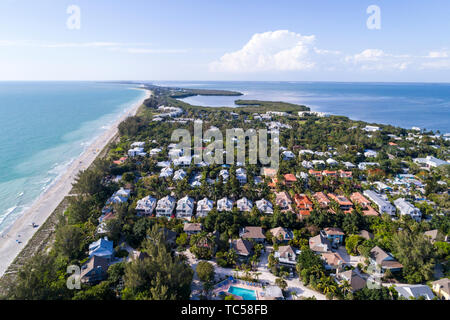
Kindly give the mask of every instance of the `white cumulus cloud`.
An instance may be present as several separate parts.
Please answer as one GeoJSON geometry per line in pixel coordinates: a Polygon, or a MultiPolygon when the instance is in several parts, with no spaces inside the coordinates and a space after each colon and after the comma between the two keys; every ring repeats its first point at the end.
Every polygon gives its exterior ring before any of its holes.
{"type": "Polygon", "coordinates": [[[280,71],[286,71],[307,70],[313,68],[316,64],[311,56],[317,54],[314,48],[315,35],[306,36],[286,30],[278,30],[254,34],[251,38],[240,50],[224,54],[221,58],[211,63],[210,66],[210,71],[241,72],[280,71]]]}

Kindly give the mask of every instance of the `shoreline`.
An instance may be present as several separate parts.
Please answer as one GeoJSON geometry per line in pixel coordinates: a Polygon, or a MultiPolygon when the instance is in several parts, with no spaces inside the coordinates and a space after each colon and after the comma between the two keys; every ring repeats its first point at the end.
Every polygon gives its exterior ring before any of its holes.
{"type": "Polygon", "coordinates": [[[74,179],[79,171],[87,169],[103,150],[118,133],[118,125],[128,117],[136,114],[143,102],[151,96],[151,91],[147,89],[136,87],[135,90],[145,90],[146,94],[143,98],[136,102],[126,111],[119,117],[109,129],[102,133],[84,150],[80,156],[70,163],[64,171],[46,191],[38,197],[28,209],[22,213],[20,217],[10,226],[1,233],[0,244],[0,277],[2,277],[12,263],[36,233],[44,224],[61,203],[70,193],[74,179]],[[33,222],[37,224],[36,228],[32,227],[33,222]],[[21,241],[20,245],[17,240],[21,241]]]}

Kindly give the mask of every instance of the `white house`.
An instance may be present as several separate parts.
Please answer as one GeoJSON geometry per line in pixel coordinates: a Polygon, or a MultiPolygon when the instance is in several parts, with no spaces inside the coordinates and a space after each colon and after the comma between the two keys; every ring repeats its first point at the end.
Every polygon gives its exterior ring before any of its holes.
{"type": "Polygon", "coordinates": [[[253,207],[253,203],[245,197],[241,198],[242,199],[237,200],[237,207],[239,210],[240,211],[247,212],[251,211],[253,207]]]}
{"type": "Polygon", "coordinates": [[[186,167],[190,166],[190,165],[192,161],[192,156],[188,155],[184,155],[186,156],[183,156],[173,159],[173,162],[174,166],[182,166],[186,167]]]}
{"type": "Polygon", "coordinates": [[[151,149],[149,153],[151,155],[149,156],[154,156],[159,154],[162,150],[163,149],[158,148],[155,148],[151,149]]]}
{"type": "Polygon", "coordinates": [[[179,218],[189,219],[192,217],[194,209],[194,199],[190,197],[186,196],[179,200],[178,199],[176,210],[176,217],[179,218]]]}
{"type": "Polygon", "coordinates": [[[166,167],[162,169],[160,174],[159,176],[163,178],[171,177],[173,174],[173,169],[170,167],[166,167]]]}
{"type": "Polygon", "coordinates": [[[144,152],[144,148],[140,147],[134,147],[136,148],[129,149],[128,152],[128,156],[132,157],[139,156],[146,156],[146,152],[144,152]]]}
{"type": "Polygon", "coordinates": [[[219,212],[226,211],[232,211],[233,203],[231,200],[226,197],[223,198],[217,201],[217,209],[219,212]]]}
{"type": "Polygon", "coordinates": [[[351,169],[355,168],[355,165],[353,163],[349,162],[343,162],[343,164],[347,169],[351,169]]]}
{"type": "Polygon", "coordinates": [[[197,216],[200,217],[206,217],[208,214],[213,208],[213,201],[205,197],[197,202],[197,216]]]}
{"type": "Polygon", "coordinates": [[[417,158],[413,159],[414,162],[420,164],[425,164],[428,168],[433,167],[438,167],[442,165],[448,165],[449,163],[449,162],[436,158],[432,156],[428,156],[425,158],[417,158]]]}
{"type": "Polygon", "coordinates": [[[181,180],[185,178],[187,174],[183,169],[180,169],[176,171],[175,172],[173,176],[173,180],[176,181],[181,180]]]}
{"type": "Polygon", "coordinates": [[[339,163],[335,160],[331,158],[328,158],[326,161],[328,165],[333,166],[339,165],[337,164],[339,163]]]}
{"type": "Polygon", "coordinates": [[[229,176],[228,170],[224,169],[222,169],[219,173],[219,178],[220,176],[222,177],[224,182],[228,180],[229,176]]]}
{"type": "Polygon", "coordinates": [[[138,148],[143,148],[145,146],[145,142],[135,142],[131,144],[131,147],[133,148],[140,147],[138,148]]]}
{"type": "Polygon", "coordinates": [[[170,196],[166,196],[158,201],[157,203],[156,210],[156,216],[159,217],[167,217],[169,218],[171,216],[174,209],[176,203],[174,198],[170,196]]]}
{"type": "Polygon", "coordinates": [[[421,210],[415,207],[409,202],[402,198],[400,198],[396,200],[395,199],[394,204],[399,211],[400,215],[408,215],[412,218],[417,221],[420,221],[422,216],[421,210]]]}
{"type": "Polygon", "coordinates": [[[390,215],[395,215],[396,210],[394,206],[392,206],[390,202],[384,199],[378,194],[375,192],[371,190],[365,190],[363,193],[368,199],[375,203],[378,208],[379,213],[386,213],[390,215]]]}
{"type": "Polygon", "coordinates": [[[409,300],[412,298],[416,299],[420,297],[424,297],[426,301],[427,300],[432,300],[435,296],[432,291],[428,285],[416,284],[418,285],[407,285],[397,286],[394,288],[397,292],[399,296],[409,300]]]}
{"type": "Polygon", "coordinates": [[[381,129],[377,126],[372,126],[368,125],[362,129],[367,132],[375,132],[380,130],[381,129]]]}
{"type": "Polygon", "coordinates": [[[136,207],[137,215],[142,216],[151,215],[156,206],[156,199],[149,195],[139,200],[138,201],[136,207]]]}
{"type": "Polygon", "coordinates": [[[295,158],[295,156],[293,152],[288,150],[283,152],[282,153],[283,160],[291,160],[295,158]]]}
{"type": "Polygon", "coordinates": [[[378,153],[375,151],[370,149],[366,149],[364,153],[364,156],[367,158],[373,158],[377,157],[378,153]]]}
{"type": "Polygon", "coordinates": [[[273,213],[273,207],[272,203],[265,199],[262,199],[255,202],[255,203],[259,211],[263,213],[269,213],[269,214],[273,213]]]}
{"type": "Polygon", "coordinates": [[[362,162],[358,164],[358,168],[361,170],[367,170],[365,169],[369,166],[379,166],[379,164],[375,162],[362,162]]]}
{"type": "Polygon", "coordinates": [[[247,181],[247,173],[245,169],[243,168],[238,168],[236,171],[236,177],[240,184],[245,184],[247,181]]]}

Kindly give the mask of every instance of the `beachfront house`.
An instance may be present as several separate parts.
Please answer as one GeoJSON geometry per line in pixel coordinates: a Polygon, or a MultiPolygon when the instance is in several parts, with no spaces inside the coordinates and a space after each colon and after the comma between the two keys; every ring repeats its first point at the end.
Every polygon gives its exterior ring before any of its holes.
{"type": "Polygon", "coordinates": [[[105,280],[107,277],[107,272],[109,265],[109,259],[99,256],[92,256],[81,268],[80,281],[83,283],[93,284],[105,280]]]}
{"type": "Polygon", "coordinates": [[[112,241],[109,241],[107,237],[104,237],[94,242],[89,245],[89,257],[91,257],[95,256],[102,257],[110,261],[112,260],[114,254],[113,243],[112,241]]]}
{"type": "Polygon", "coordinates": [[[196,212],[197,217],[206,217],[208,214],[213,208],[213,201],[205,197],[197,202],[197,214],[196,212]]]}
{"type": "Polygon", "coordinates": [[[241,198],[242,199],[237,200],[237,207],[239,211],[245,212],[249,212],[251,211],[253,207],[253,203],[245,197],[241,198]]]}
{"type": "Polygon", "coordinates": [[[149,195],[137,201],[136,210],[138,216],[147,216],[151,215],[156,206],[156,202],[157,200],[149,195]]]}
{"type": "Polygon", "coordinates": [[[177,218],[188,219],[192,217],[194,209],[194,199],[190,197],[186,196],[177,201],[176,216],[177,218]]]}
{"type": "Polygon", "coordinates": [[[175,202],[176,204],[175,198],[174,198],[170,196],[166,196],[158,201],[157,203],[156,210],[156,216],[159,217],[167,217],[167,218],[171,217],[173,211],[175,207],[175,202]]]}
{"type": "Polygon", "coordinates": [[[273,212],[273,206],[271,202],[263,198],[263,199],[256,201],[255,203],[258,209],[261,213],[272,214],[273,212]]]}
{"type": "Polygon", "coordinates": [[[217,211],[221,212],[224,211],[232,211],[233,206],[233,202],[229,199],[226,197],[223,198],[217,201],[217,211]]]}

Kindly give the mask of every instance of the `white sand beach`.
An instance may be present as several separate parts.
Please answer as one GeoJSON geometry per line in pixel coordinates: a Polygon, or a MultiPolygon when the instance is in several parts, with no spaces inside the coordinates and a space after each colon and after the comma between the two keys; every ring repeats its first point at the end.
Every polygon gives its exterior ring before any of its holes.
{"type": "Polygon", "coordinates": [[[151,91],[147,90],[144,98],[135,104],[122,116],[118,119],[114,125],[100,136],[81,154],[79,158],[73,161],[66,170],[51,187],[36,200],[31,207],[27,210],[16,220],[12,226],[3,232],[0,238],[0,277],[3,275],[9,266],[39,228],[53,212],[64,198],[71,190],[74,179],[79,171],[88,168],[98,155],[98,154],[111,140],[118,133],[118,125],[129,116],[135,115],[138,109],[142,104],[144,100],[151,96],[151,91]],[[31,225],[34,223],[39,226],[35,228],[31,225]]]}

